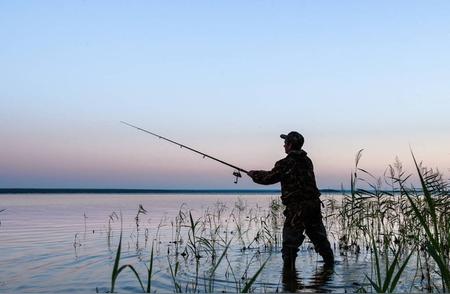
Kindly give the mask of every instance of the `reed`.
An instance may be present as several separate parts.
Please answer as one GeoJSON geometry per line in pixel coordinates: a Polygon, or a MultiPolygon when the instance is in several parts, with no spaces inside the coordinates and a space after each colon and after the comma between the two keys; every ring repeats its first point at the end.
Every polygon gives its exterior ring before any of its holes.
{"type": "Polygon", "coordinates": [[[122,228],[119,239],[119,242],[113,267],[111,280],[111,284],[110,293],[114,293],[116,281],[117,281],[119,275],[124,269],[129,268],[133,273],[137,279],[144,293],[144,287],[138,273],[132,265],[128,264],[123,265],[119,267],[121,255],[122,237],[122,228]]]}
{"type": "Polygon", "coordinates": [[[216,272],[217,269],[221,263],[223,259],[226,255],[232,240],[230,240],[228,244],[225,247],[222,254],[214,265],[209,275],[209,284],[208,291],[209,293],[213,293],[214,291],[214,276],[216,272]]]}
{"type": "Polygon", "coordinates": [[[150,256],[149,265],[147,268],[147,286],[146,291],[147,293],[151,293],[151,289],[153,273],[153,269],[154,251],[154,243],[153,243],[151,248],[151,252],[150,256]]]}
{"type": "Polygon", "coordinates": [[[255,273],[246,283],[244,287],[241,292],[242,293],[249,293],[253,284],[254,284],[257,278],[262,271],[265,266],[269,260],[270,259],[270,255],[266,260],[255,273]]]}
{"type": "MultiPolygon", "coordinates": [[[[195,218],[191,211],[186,213],[180,211],[178,216],[190,215],[188,218],[180,217],[173,229],[177,232],[175,237],[179,240],[178,244],[170,243],[175,246],[181,246],[185,228],[186,229],[187,241],[184,245],[185,259],[193,258],[196,262],[196,267],[194,281],[183,284],[179,278],[181,263],[176,259],[174,264],[171,260],[170,250],[167,257],[168,265],[168,269],[174,285],[174,292],[178,293],[183,291],[194,292],[198,292],[198,287],[201,273],[199,260],[204,257],[212,261],[211,267],[206,276],[205,282],[205,292],[215,292],[215,278],[217,270],[226,259],[233,274],[236,286],[235,291],[245,290],[246,293],[251,290],[257,278],[262,271],[268,260],[265,261],[257,270],[249,280],[246,277],[251,262],[247,264],[247,268],[245,271],[245,278],[237,279],[229,260],[227,257],[228,252],[234,241],[233,236],[225,243],[221,243],[228,238],[220,237],[223,226],[224,220],[217,218],[195,218]],[[241,285],[241,281],[246,282],[242,289],[241,285]],[[217,257],[217,251],[221,251],[221,255],[217,257]],[[203,235],[204,232],[209,232],[209,236],[203,235]],[[210,227],[210,231],[205,229],[210,227]]],[[[152,287],[154,260],[154,242],[152,244],[148,266],[146,264],[147,274],[147,282],[145,288],[143,281],[135,267],[130,264],[121,265],[123,236],[122,219],[119,238],[113,267],[111,275],[111,283],[110,292],[114,292],[119,276],[125,269],[129,269],[137,279],[139,286],[143,292],[152,292],[152,287]]],[[[269,231],[270,225],[270,217],[271,213],[264,212],[260,219],[256,216],[245,218],[241,216],[241,222],[249,222],[243,226],[248,233],[252,225],[260,222],[265,225],[258,229],[258,233],[264,228],[269,231]]],[[[112,234],[111,224],[114,217],[110,216],[110,221],[108,224],[108,231],[109,239],[112,234]]],[[[139,223],[137,221],[136,230],[139,230],[139,223]]],[[[272,236],[267,240],[273,240],[272,236]]],[[[245,209],[241,209],[242,214],[245,209]]],[[[254,214],[255,210],[249,214],[254,214]]],[[[138,242],[137,238],[133,241],[138,242]]]]}
{"type": "Polygon", "coordinates": [[[384,246],[384,266],[385,264],[384,276],[382,266],[380,259],[380,253],[376,242],[374,237],[372,235],[372,252],[374,261],[373,264],[375,271],[375,279],[370,278],[366,273],[366,277],[374,289],[378,293],[391,293],[396,292],[396,287],[401,275],[405,269],[409,261],[411,256],[415,252],[412,249],[410,253],[403,261],[400,261],[400,257],[402,250],[401,246],[397,250],[393,250],[394,258],[393,260],[389,260],[388,246],[384,246]]]}
{"type": "Polygon", "coordinates": [[[191,212],[189,212],[190,228],[189,232],[188,233],[188,243],[187,245],[190,250],[193,254],[194,256],[197,260],[201,258],[200,251],[200,246],[199,242],[200,238],[198,237],[197,237],[199,222],[199,220],[194,221],[191,212]]]}
{"type": "Polygon", "coordinates": [[[107,240],[107,244],[109,250],[111,247],[111,243],[112,227],[112,223],[117,220],[119,219],[118,215],[114,212],[110,214],[108,219],[108,223],[107,240]]]}
{"type": "Polygon", "coordinates": [[[147,268],[147,286],[145,291],[144,286],[140,277],[136,270],[133,266],[129,264],[123,265],[119,267],[120,260],[121,256],[121,249],[122,233],[119,238],[119,243],[113,268],[112,275],[111,288],[110,292],[113,293],[115,288],[115,285],[119,275],[124,269],[129,268],[133,273],[137,279],[142,290],[147,293],[151,293],[151,289],[153,273],[154,248],[152,244],[150,259],[149,261],[149,265],[147,268]]]}
{"type": "MultiPolygon", "coordinates": [[[[410,188],[408,182],[411,176],[406,174],[397,158],[393,166],[389,166],[383,178],[377,178],[364,169],[357,167],[361,156],[361,151],[357,153],[355,169],[351,176],[351,187],[350,194],[345,194],[342,205],[338,210],[341,217],[340,247],[343,252],[348,252],[365,244],[367,249],[371,249],[371,256],[375,273],[375,278],[368,278],[372,287],[378,292],[390,292],[395,291],[395,287],[413,252],[417,249],[417,267],[421,272],[421,279],[427,281],[426,285],[423,289],[427,291],[449,291],[449,261],[450,235],[449,222],[450,198],[448,184],[440,173],[423,167],[413,158],[417,173],[421,184],[420,189],[410,188]],[[441,287],[436,281],[436,275],[433,270],[435,264],[438,269],[437,275],[441,280],[441,287]],[[383,179],[391,191],[382,189],[383,179]],[[411,252],[404,258],[400,252],[409,250],[411,252]],[[360,188],[359,184],[364,184],[367,188],[360,188]],[[390,254],[394,255],[392,261],[388,258],[390,254]],[[381,264],[385,265],[384,271],[380,268],[381,264]],[[387,248],[391,248],[391,252],[387,252],[387,248]],[[433,264],[428,257],[432,258],[433,264]],[[379,258],[384,255],[384,259],[379,258]]],[[[351,251],[359,253],[359,249],[351,251]]]]}
{"type": "Polygon", "coordinates": [[[422,199],[414,200],[410,192],[405,188],[404,191],[410,203],[415,215],[426,234],[425,246],[427,251],[432,257],[438,266],[442,282],[442,291],[447,292],[450,288],[450,270],[449,263],[450,233],[448,211],[450,202],[444,197],[448,196],[447,185],[443,182],[440,174],[425,170],[420,168],[413,154],[414,162],[420,181],[423,195],[423,199],[425,211],[421,211],[419,202],[422,199]],[[436,199],[432,194],[443,197],[436,199]],[[439,212],[440,205],[443,210],[439,212]]]}
{"type": "Polygon", "coordinates": [[[179,263],[177,260],[175,264],[175,268],[173,270],[172,264],[171,264],[169,256],[168,257],[168,263],[170,271],[171,276],[174,284],[176,294],[177,293],[181,293],[182,291],[182,289],[180,285],[177,281],[176,277],[178,272],[179,267],[179,263]]]}
{"type": "MultiPolygon", "coordinates": [[[[398,291],[399,282],[404,282],[404,272],[412,266],[416,273],[410,286],[410,290],[417,290],[420,282],[424,291],[449,291],[450,201],[448,185],[439,173],[424,168],[414,160],[421,183],[420,189],[414,189],[409,183],[411,176],[406,173],[398,160],[388,168],[381,178],[360,167],[361,149],[356,156],[354,169],[350,177],[350,192],[344,192],[341,203],[335,199],[325,200],[324,221],[330,234],[340,242],[336,252],[346,258],[353,255],[366,254],[371,259],[372,272],[365,275],[368,282],[359,290],[364,291],[389,292],[398,291]]],[[[162,219],[153,238],[147,270],[147,282],[145,288],[135,268],[130,265],[120,265],[122,236],[121,232],[111,281],[112,292],[120,273],[125,269],[130,269],[136,277],[142,290],[148,292],[153,291],[154,267],[153,261],[156,256],[164,255],[159,248],[167,245],[167,265],[158,268],[165,269],[171,278],[174,292],[208,292],[225,291],[218,288],[219,275],[223,274],[234,292],[266,291],[264,286],[254,284],[266,267],[269,259],[261,262],[260,253],[278,252],[281,241],[281,229],[284,219],[283,206],[278,199],[271,200],[267,207],[249,207],[242,199],[238,199],[234,206],[228,207],[220,202],[200,213],[189,210],[187,205],[183,203],[174,219],[162,219]],[[172,227],[171,241],[165,244],[160,232],[164,226],[172,227]],[[247,259],[232,259],[240,254],[247,259]],[[250,262],[247,257],[253,253],[250,262]]],[[[111,216],[108,225],[108,241],[112,234],[111,226],[116,217],[111,216]]],[[[132,235],[139,234],[140,224],[137,218],[141,213],[137,213],[135,230],[132,235]]],[[[152,231],[145,229],[146,242],[152,235],[152,231]]]]}

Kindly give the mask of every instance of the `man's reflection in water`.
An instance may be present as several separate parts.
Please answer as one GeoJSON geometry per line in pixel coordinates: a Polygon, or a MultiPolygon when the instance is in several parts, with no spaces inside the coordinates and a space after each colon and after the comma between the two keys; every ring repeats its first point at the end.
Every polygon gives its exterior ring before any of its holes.
{"type": "Polygon", "coordinates": [[[329,288],[327,289],[326,285],[328,281],[330,281],[332,276],[334,272],[333,267],[323,266],[318,268],[316,272],[314,274],[311,280],[311,285],[307,288],[314,289],[316,293],[317,292],[321,293],[326,292],[333,292],[329,288]]]}
{"type": "Polygon", "coordinates": [[[283,292],[298,292],[302,290],[322,293],[325,292],[331,292],[331,289],[327,289],[325,286],[328,281],[330,281],[333,274],[333,268],[328,267],[324,266],[317,268],[317,270],[311,278],[311,283],[307,283],[310,285],[305,285],[302,281],[296,268],[284,266],[282,274],[283,292]]]}
{"type": "Polygon", "coordinates": [[[304,288],[304,286],[301,281],[299,277],[298,272],[295,267],[285,266],[283,268],[282,276],[283,292],[296,292],[304,288]]]}

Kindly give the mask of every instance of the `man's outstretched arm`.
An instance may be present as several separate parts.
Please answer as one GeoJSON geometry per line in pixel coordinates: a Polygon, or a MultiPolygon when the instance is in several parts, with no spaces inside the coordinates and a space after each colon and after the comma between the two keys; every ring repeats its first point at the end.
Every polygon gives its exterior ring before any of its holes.
{"type": "Polygon", "coordinates": [[[251,177],[254,182],[260,184],[265,185],[269,185],[274,184],[278,182],[280,182],[283,169],[281,162],[277,162],[272,170],[268,171],[258,170],[252,170],[247,173],[249,177],[251,177]]]}

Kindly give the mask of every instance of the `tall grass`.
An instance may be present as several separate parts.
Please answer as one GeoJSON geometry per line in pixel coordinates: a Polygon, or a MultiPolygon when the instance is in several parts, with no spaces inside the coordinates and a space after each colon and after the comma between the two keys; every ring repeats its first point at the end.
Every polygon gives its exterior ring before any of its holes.
{"type": "Polygon", "coordinates": [[[438,266],[442,282],[442,291],[446,292],[450,290],[450,267],[449,259],[450,237],[450,229],[448,211],[449,202],[445,202],[445,197],[449,195],[446,192],[447,186],[442,180],[439,173],[435,173],[425,169],[421,169],[414,156],[412,154],[415,165],[420,181],[423,195],[423,199],[414,200],[408,189],[403,189],[410,203],[415,215],[426,234],[425,244],[426,249],[438,266]],[[424,209],[420,209],[420,201],[424,201],[424,209]],[[435,199],[432,195],[443,197],[435,199]],[[443,208],[443,211],[439,211],[439,208],[443,208]]]}
{"type": "Polygon", "coordinates": [[[119,241],[118,250],[117,248],[115,260],[113,267],[111,281],[111,285],[110,292],[114,294],[115,286],[116,282],[119,276],[119,275],[124,269],[129,268],[133,273],[137,279],[144,293],[144,287],[139,275],[133,266],[129,264],[126,264],[119,267],[121,255],[122,235],[122,231],[120,234],[119,241]]]}
{"type": "Polygon", "coordinates": [[[351,252],[358,253],[362,245],[371,250],[375,278],[367,276],[371,286],[376,292],[388,292],[395,291],[395,287],[411,256],[417,251],[417,264],[421,273],[421,281],[426,281],[426,286],[422,290],[430,291],[437,290],[445,292],[449,290],[449,275],[450,221],[450,197],[448,184],[440,173],[423,167],[413,158],[420,185],[419,190],[408,183],[412,176],[404,171],[402,165],[398,160],[388,168],[383,177],[378,178],[358,166],[361,158],[361,149],[356,156],[355,169],[351,176],[351,189],[349,193],[345,193],[339,213],[341,218],[340,237],[340,248],[343,253],[351,252]],[[436,276],[440,277],[442,283],[436,283],[436,276]],[[388,189],[384,189],[384,185],[388,185],[388,189]],[[432,263],[427,254],[432,257],[432,263]],[[393,255],[393,259],[388,258],[393,255]]]}
{"type": "MultiPolygon", "coordinates": [[[[167,268],[173,283],[173,291],[178,293],[183,292],[198,292],[200,278],[205,282],[204,286],[205,292],[215,292],[216,273],[219,268],[227,268],[221,265],[225,259],[229,263],[227,256],[230,248],[233,244],[234,238],[243,238],[243,236],[233,235],[230,238],[221,236],[221,229],[228,228],[223,226],[224,222],[226,223],[229,219],[205,218],[195,218],[191,211],[183,212],[181,210],[178,214],[179,219],[173,223],[173,229],[176,233],[172,235],[177,241],[168,243],[178,248],[184,246],[181,256],[186,260],[195,260],[195,274],[193,282],[187,282],[186,284],[180,276],[181,264],[178,258],[178,253],[171,255],[169,249],[167,256],[167,268]],[[211,268],[202,276],[200,270],[200,259],[211,260],[211,268]],[[183,232],[187,228],[186,242],[183,242],[183,232]],[[210,231],[205,229],[210,227],[210,231]],[[204,234],[209,231],[209,235],[204,234]],[[226,239],[227,243],[223,243],[226,239]]],[[[144,285],[143,280],[134,266],[130,264],[121,265],[122,253],[122,244],[123,232],[121,224],[120,234],[111,275],[111,283],[110,292],[114,292],[119,277],[125,269],[129,269],[136,278],[139,286],[143,292],[152,292],[152,286],[154,262],[154,242],[151,247],[149,265],[147,266],[147,277],[146,288],[144,285]]],[[[237,278],[233,272],[236,288],[234,290],[238,292],[242,291],[247,292],[251,291],[253,286],[268,260],[268,258],[256,271],[250,278],[237,278]]],[[[244,218],[242,215],[242,222],[248,221],[252,223],[258,223],[257,218],[244,218]]],[[[261,222],[267,226],[271,226],[271,221],[262,218],[261,222]]],[[[109,222],[108,235],[108,240],[111,240],[111,222],[109,222]]],[[[138,217],[136,217],[136,230],[139,230],[139,224],[138,217]]],[[[256,234],[261,234],[262,226],[256,234]]],[[[250,262],[247,266],[246,274],[250,266],[250,262]]],[[[244,227],[249,227],[249,224],[245,224],[244,227]]],[[[272,215],[267,212],[266,216],[272,215]]],[[[136,238],[134,242],[139,242],[136,238]]]]}
{"type": "MultiPolygon", "coordinates": [[[[377,177],[361,167],[362,149],[355,157],[355,167],[350,176],[350,190],[343,193],[341,204],[334,199],[325,200],[325,221],[328,232],[339,240],[339,248],[336,253],[346,258],[354,255],[367,254],[371,261],[372,271],[366,275],[363,291],[390,292],[398,291],[401,283],[404,288],[406,280],[410,282],[409,288],[413,291],[449,291],[450,199],[448,184],[438,172],[422,167],[413,157],[420,183],[420,189],[414,188],[410,183],[412,176],[406,173],[398,160],[388,168],[382,177],[377,177]],[[415,271],[415,277],[406,277],[405,272],[415,271]]],[[[112,275],[111,292],[123,269],[129,269],[135,276],[142,291],[150,292],[152,288],[154,251],[161,257],[160,244],[167,244],[167,264],[157,268],[165,270],[173,282],[173,292],[218,292],[218,275],[224,274],[225,278],[234,285],[233,292],[243,292],[265,289],[255,282],[267,268],[267,259],[255,267],[253,256],[237,266],[230,256],[254,254],[255,258],[261,252],[268,254],[278,251],[281,243],[281,229],[284,219],[282,212],[284,208],[278,199],[271,200],[267,208],[250,207],[240,198],[234,206],[228,207],[221,202],[197,215],[183,203],[174,220],[170,222],[172,229],[172,238],[168,243],[154,242],[160,239],[160,229],[166,225],[161,222],[153,239],[145,287],[135,267],[128,265],[120,265],[122,236],[121,233],[112,275]]],[[[108,238],[111,239],[111,223],[109,223],[108,238]]],[[[151,234],[146,229],[146,243],[151,234]]],[[[139,230],[138,220],[135,229],[139,230]]],[[[137,213],[141,218],[144,213],[137,213]]]]}
{"type": "Polygon", "coordinates": [[[372,252],[373,264],[375,271],[375,279],[373,279],[366,274],[366,278],[368,279],[370,283],[377,293],[391,293],[396,292],[396,287],[401,275],[405,269],[408,263],[411,256],[415,251],[411,250],[408,256],[402,261],[400,261],[400,257],[402,252],[402,248],[400,246],[397,250],[393,250],[394,256],[394,260],[389,260],[389,253],[388,246],[383,246],[384,250],[384,263],[385,267],[383,272],[382,266],[380,252],[374,237],[372,235],[372,252]]]}
{"type": "Polygon", "coordinates": [[[270,259],[270,255],[266,260],[255,273],[246,283],[244,287],[241,292],[242,293],[249,293],[253,284],[254,284],[257,278],[262,271],[269,260],[270,259]]]}

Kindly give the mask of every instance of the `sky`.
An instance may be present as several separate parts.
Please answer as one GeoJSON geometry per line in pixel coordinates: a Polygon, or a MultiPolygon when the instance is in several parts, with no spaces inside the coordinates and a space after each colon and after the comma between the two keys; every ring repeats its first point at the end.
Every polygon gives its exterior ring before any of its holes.
{"type": "Polygon", "coordinates": [[[365,149],[359,166],[379,177],[398,158],[409,172],[413,173],[411,150],[419,161],[448,175],[450,164],[450,1],[12,1],[0,0],[0,188],[59,188],[254,189],[261,188],[245,176],[237,185],[233,184],[232,169],[121,124],[123,120],[180,142],[245,169],[271,169],[276,161],[285,156],[280,134],[295,130],[305,136],[304,148],[313,161],[318,184],[321,189],[348,187],[358,150],[365,149]]]}

